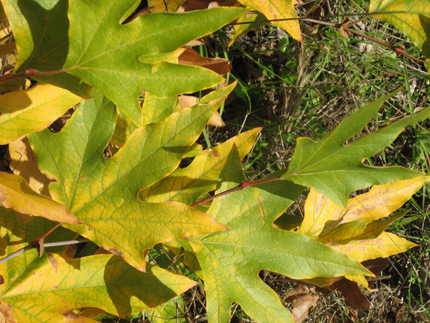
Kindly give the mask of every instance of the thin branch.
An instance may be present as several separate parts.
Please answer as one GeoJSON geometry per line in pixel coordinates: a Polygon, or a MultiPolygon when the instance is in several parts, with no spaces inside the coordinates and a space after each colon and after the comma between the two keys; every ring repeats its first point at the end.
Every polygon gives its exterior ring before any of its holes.
{"type": "Polygon", "coordinates": [[[248,180],[243,182],[234,188],[227,190],[223,192],[204,199],[191,205],[191,207],[194,207],[205,203],[210,201],[214,199],[231,193],[237,191],[242,190],[248,187],[248,186],[260,184],[274,181],[280,179],[280,177],[275,177],[273,178],[264,180],[256,181],[248,180]]]}
{"type": "MultiPolygon", "coordinates": [[[[23,248],[1,259],[0,260],[0,264],[5,262],[29,250],[37,248],[38,244],[39,243],[31,242],[30,244],[23,248]]],[[[77,244],[87,242],[91,241],[90,240],[85,238],[77,238],[79,239],[66,241],[48,243],[44,243],[44,247],[52,247],[68,245],[77,244]]]]}
{"type": "MultiPolygon", "coordinates": [[[[390,12],[384,12],[362,13],[345,14],[335,15],[331,15],[315,17],[313,18],[322,19],[330,19],[339,17],[360,16],[362,15],[367,16],[371,16],[381,14],[389,14],[408,13],[405,11],[392,11],[390,12]]],[[[295,18],[288,18],[269,20],[261,20],[252,22],[248,22],[230,23],[230,25],[240,25],[256,23],[263,23],[267,22],[268,23],[282,21],[303,20],[307,20],[311,18],[303,17],[297,17],[295,18]]],[[[250,12],[246,12],[246,14],[258,14],[261,12],[257,11],[248,11],[250,12]]]]}

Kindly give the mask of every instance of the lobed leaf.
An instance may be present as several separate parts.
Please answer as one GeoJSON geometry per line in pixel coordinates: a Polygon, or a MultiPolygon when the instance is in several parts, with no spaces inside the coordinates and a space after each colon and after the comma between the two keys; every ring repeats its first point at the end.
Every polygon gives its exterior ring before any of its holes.
{"type": "Polygon", "coordinates": [[[65,260],[46,253],[38,263],[30,264],[8,287],[1,297],[1,301],[12,305],[15,316],[19,322],[57,322],[64,319],[75,319],[81,318],[72,311],[84,307],[94,307],[119,316],[123,317],[152,308],[184,292],[194,286],[196,282],[158,267],[148,266],[147,273],[143,273],[130,266],[118,257],[111,255],[101,255],[82,258],[65,260]]]}
{"type": "Polygon", "coordinates": [[[422,187],[424,183],[430,180],[430,176],[422,176],[413,178],[409,180],[404,180],[382,185],[376,185],[368,192],[357,196],[348,200],[348,204],[346,209],[339,207],[334,202],[313,190],[310,191],[305,204],[305,215],[298,231],[309,236],[319,236],[324,229],[326,235],[330,228],[334,228],[341,224],[350,222],[356,220],[367,220],[374,221],[388,216],[399,208],[407,201],[422,187]]]}
{"type": "Polygon", "coordinates": [[[120,24],[126,19],[126,13],[131,13],[138,4],[135,0],[119,1],[95,1],[79,0],[71,2],[69,10],[70,27],[69,32],[70,46],[65,68],[67,72],[80,78],[104,94],[119,107],[123,115],[133,121],[136,125],[140,125],[140,107],[137,99],[141,92],[142,88],[159,97],[167,97],[182,93],[189,93],[213,86],[221,82],[222,78],[215,73],[198,67],[181,65],[165,62],[163,58],[157,60],[157,56],[174,51],[191,40],[209,34],[242,14],[247,9],[239,8],[217,8],[180,14],[160,13],[143,15],[126,24],[120,24]],[[151,63],[143,63],[149,59],[151,63]]]}
{"type": "Polygon", "coordinates": [[[289,180],[301,185],[311,187],[343,208],[347,206],[348,193],[377,184],[383,184],[423,176],[423,173],[401,167],[371,167],[363,164],[363,159],[370,157],[390,144],[405,127],[424,120],[430,116],[430,107],[418,113],[404,118],[366,136],[347,144],[344,143],[360,130],[365,127],[385,101],[398,92],[395,92],[384,96],[363,108],[358,110],[350,116],[342,121],[334,131],[316,143],[308,138],[299,138],[292,160],[286,173],[280,179],[289,180]]]}
{"type": "MultiPolygon", "coordinates": [[[[203,236],[199,239],[189,239],[202,269],[207,299],[208,321],[213,322],[229,322],[231,302],[237,302],[245,312],[255,320],[261,322],[294,322],[293,317],[283,305],[276,293],[263,283],[259,276],[259,270],[270,270],[297,279],[302,279],[321,276],[369,275],[368,271],[357,262],[300,233],[283,231],[273,228],[272,224],[302,192],[304,188],[287,181],[275,181],[232,193],[215,200],[207,213],[228,227],[231,231],[214,233],[203,236]]],[[[227,162],[223,177],[226,181],[220,190],[235,186],[243,180],[240,175],[240,164],[237,156],[231,155],[232,160],[227,162]]]]}
{"type": "Polygon", "coordinates": [[[223,99],[195,106],[175,113],[162,122],[145,126],[134,131],[124,146],[112,158],[106,159],[102,155],[115,127],[116,111],[114,104],[97,92],[93,92],[94,99],[84,101],[60,133],[54,134],[47,131],[31,135],[29,139],[38,158],[41,170],[47,173],[50,178],[55,178],[58,182],[50,184],[50,191],[53,199],[67,206],[84,225],[68,227],[108,250],[120,255],[128,262],[142,271],[145,267],[145,251],[160,242],[173,240],[177,238],[225,229],[210,217],[199,212],[188,206],[173,202],[163,203],[144,203],[137,200],[137,193],[142,189],[150,186],[175,170],[178,166],[182,156],[198,137],[204,126],[223,99]],[[44,152],[51,151],[49,155],[44,152]]]}

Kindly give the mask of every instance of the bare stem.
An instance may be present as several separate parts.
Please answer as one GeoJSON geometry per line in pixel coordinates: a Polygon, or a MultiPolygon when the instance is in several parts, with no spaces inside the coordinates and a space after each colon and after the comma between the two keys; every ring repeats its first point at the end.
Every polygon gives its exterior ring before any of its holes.
{"type": "MultiPolygon", "coordinates": [[[[30,244],[23,248],[1,259],[0,260],[0,264],[5,262],[29,250],[37,248],[38,244],[39,243],[31,242],[30,244]]],[[[44,243],[44,247],[52,247],[68,245],[77,244],[86,242],[91,241],[85,238],[77,238],[79,239],[66,241],[48,243],[44,243]]]]}
{"type": "Polygon", "coordinates": [[[280,179],[280,177],[275,177],[273,178],[264,180],[256,181],[248,180],[243,182],[234,188],[227,190],[223,192],[204,199],[191,205],[191,207],[194,207],[205,203],[210,201],[214,199],[231,193],[237,191],[242,190],[248,187],[248,186],[260,184],[274,181],[280,179]]]}
{"type": "MultiPolygon", "coordinates": [[[[345,14],[333,15],[329,15],[317,17],[313,17],[315,18],[320,19],[330,19],[339,17],[360,16],[371,16],[381,14],[391,14],[406,13],[406,11],[393,11],[389,12],[383,12],[363,13],[345,14]]],[[[251,22],[247,22],[231,23],[231,25],[241,25],[255,23],[269,23],[282,21],[303,20],[307,20],[311,18],[303,17],[297,17],[295,18],[288,18],[269,20],[262,20],[251,22]]],[[[258,14],[261,12],[257,11],[250,11],[245,14],[258,14]]]]}

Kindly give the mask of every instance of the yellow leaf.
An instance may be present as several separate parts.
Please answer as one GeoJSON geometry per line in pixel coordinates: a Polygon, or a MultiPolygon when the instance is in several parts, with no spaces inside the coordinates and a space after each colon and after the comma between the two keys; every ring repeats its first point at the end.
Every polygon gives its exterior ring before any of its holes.
{"type": "Polygon", "coordinates": [[[323,229],[327,230],[327,222],[330,221],[333,228],[343,223],[347,223],[355,220],[362,219],[377,220],[386,217],[398,209],[416,193],[422,186],[426,182],[430,181],[430,176],[423,176],[382,185],[375,185],[369,192],[350,199],[349,198],[347,208],[343,209],[327,198],[312,189],[308,196],[305,205],[305,217],[298,231],[310,236],[317,236],[321,233],[323,229]]]}
{"type": "MultiPolygon", "coordinates": [[[[293,18],[297,18],[294,6],[294,0],[239,0],[240,3],[245,6],[257,10],[266,16],[268,20],[284,19],[293,18]]],[[[288,21],[277,21],[271,22],[275,25],[283,29],[289,33],[293,38],[299,41],[303,41],[298,20],[292,20],[288,21]]]]}
{"type": "Polygon", "coordinates": [[[24,134],[43,130],[64,114],[69,109],[81,101],[81,98],[64,89],[49,85],[39,85],[29,89],[5,94],[0,97],[0,144],[6,144],[17,139],[24,134]]]}
{"type": "Polygon", "coordinates": [[[43,195],[38,194],[31,189],[23,178],[19,176],[0,172],[0,201],[3,197],[2,205],[7,208],[10,208],[18,212],[35,216],[41,216],[53,221],[75,224],[80,224],[80,221],[76,219],[74,215],[64,206],[43,195]]]}
{"type": "Polygon", "coordinates": [[[350,257],[360,262],[381,257],[385,258],[395,254],[401,253],[417,245],[403,238],[387,232],[383,232],[381,235],[374,239],[370,240],[353,241],[345,245],[330,245],[331,248],[337,250],[346,254],[350,257]]]}

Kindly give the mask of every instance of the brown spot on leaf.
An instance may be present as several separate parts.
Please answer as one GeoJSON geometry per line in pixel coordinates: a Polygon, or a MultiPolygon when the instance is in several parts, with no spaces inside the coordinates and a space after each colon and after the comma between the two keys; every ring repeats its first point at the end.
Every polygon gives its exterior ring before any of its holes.
{"type": "Polygon", "coordinates": [[[85,225],[87,226],[87,230],[89,231],[93,230],[91,229],[93,228],[88,225],[85,225]]]}
{"type": "Polygon", "coordinates": [[[83,176],[79,177],[79,179],[85,180],[88,178],[86,176],[83,176]]]}
{"type": "Polygon", "coordinates": [[[213,156],[217,158],[219,157],[219,152],[216,150],[213,151],[213,156]]]}
{"type": "Polygon", "coordinates": [[[4,280],[3,276],[0,275],[0,284],[4,284],[4,280]]]}
{"type": "Polygon", "coordinates": [[[55,285],[54,283],[53,287],[54,289],[58,289],[58,285],[55,285]]]}

